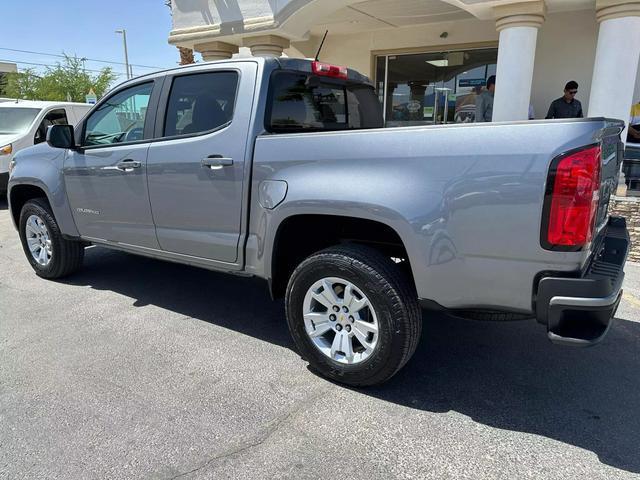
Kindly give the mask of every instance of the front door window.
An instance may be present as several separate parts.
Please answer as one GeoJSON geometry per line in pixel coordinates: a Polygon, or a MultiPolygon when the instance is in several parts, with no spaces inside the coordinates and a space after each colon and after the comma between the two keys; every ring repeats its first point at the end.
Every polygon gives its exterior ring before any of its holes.
{"type": "Polygon", "coordinates": [[[147,109],[153,88],[153,81],[129,88],[118,93],[101,104],[87,119],[82,146],[99,146],[116,144],[142,140],[144,136],[144,128],[147,109]]]}

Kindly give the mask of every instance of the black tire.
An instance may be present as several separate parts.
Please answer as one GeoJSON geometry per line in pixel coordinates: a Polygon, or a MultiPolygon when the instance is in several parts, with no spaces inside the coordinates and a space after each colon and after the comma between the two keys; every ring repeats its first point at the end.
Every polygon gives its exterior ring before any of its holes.
{"type": "Polygon", "coordinates": [[[358,245],[332,247],[310,256],[295,269],[288,284],[286,296],[286,315],[290,332],[299,351],[315,370],[324,376],[336,381],[353,386],[367,386],[381,383],[392,377],[412,357],[421,336],[422,317],[415,290],[411,282],[396,264],[375,249],[358,245]],[[372,303],[378,319],[379,329],[377,345],[371,355],[360,363],[350,364],[340,363],[321,352],[314,344],[306,332],[303,317],[304,297],[313,284],[324,277],[338,277],[353,283],[372,303]]]}
{"type": "Polygon", "coordinates": [[[35,198],[26,202],[21,211],[19,225],[19,234],[25,254],[30,264],[38,276],[49,279],[54,279],[64,277],[78,270],[82,265],[84,257],[84,247],[82,243],[64,239],[49,205],[44,198],[35,198]],[[42,219],[48,231],[51,242],[51,259],[47,266],[40,265],[32,256],[27,243],[26,224],[28,219],[31,215],[35,215],[42,219]]]}

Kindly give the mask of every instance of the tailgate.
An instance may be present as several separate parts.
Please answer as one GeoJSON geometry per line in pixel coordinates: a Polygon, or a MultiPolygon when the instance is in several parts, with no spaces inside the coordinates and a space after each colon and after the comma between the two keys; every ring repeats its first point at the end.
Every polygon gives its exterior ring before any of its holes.
{"type": "Polygon", "coordinates": [[[625,127],[623,122],[611,120],[607,122],[605,128],[603,127],[600,145],[602,153],[601,158],[602,162],[601,173],[600,198],[596,219],[596,224],[594,237],[597,241],[593,242],[593,246],[598,245],[607,224],[608,218],[608,209],[611,195],[615,194],[617,188],[620,169],[623,159],[624,145],[620,138],[621,129],[625,127]]]}

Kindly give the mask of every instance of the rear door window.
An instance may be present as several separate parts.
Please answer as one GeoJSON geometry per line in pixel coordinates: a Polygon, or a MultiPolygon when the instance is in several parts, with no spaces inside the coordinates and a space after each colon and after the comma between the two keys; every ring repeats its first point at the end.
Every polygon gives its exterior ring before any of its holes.
{"type": "Polygon", "coordinates": [[[194,135],[212,131],[228,124],[232,121],[239,76],[237,72],[219,71],[185,75],[176,77],[173,81],[169,97],[163,129],[163,136],[168,137],[184,135],[194,135]]]}
{"type": "Polygon", "coordinates": [[[266,129],[271,132],[278,133],[309,131],[323,131],[370,128],[379,128],[383,127],[382,110],[373,88],[365,84],[350,84],[338,80],[328,79],[297,72],[275,72],[271,78],[269,108],[267,114],[266,129]]]}

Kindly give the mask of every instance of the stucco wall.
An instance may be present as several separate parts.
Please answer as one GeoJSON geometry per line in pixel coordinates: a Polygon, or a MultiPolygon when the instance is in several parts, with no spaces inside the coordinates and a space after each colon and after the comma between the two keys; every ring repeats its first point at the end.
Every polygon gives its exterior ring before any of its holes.
{"type": "MultiPolygon", "coordinates": [[[[321,60],[348,66],[368,75],[373,75],[371,56],[372,51],[399,49],[405,49],[417,47],[450,46],[456,44],[462,44],[491,41],[497,42],[498,36],[493,21],[481,21],[473,19],[454,22],[445,22],[413,27],[394,29],[386,29],[349,35],[333,35],[329,33],[321,54],[321,60]],[[439,38],[443,32],[448,32],[447,38],[439,38]]],[[[320,39],[315,38],[307,42],[298,42],[292,45],[306,56],[314,56],[320,39]]],[[[295,56],[295,52],[287,52],[290,56],[295,56]]]]}
{"type": "MultiPolygon", "coordinates": [[[[591,10],[553,14],[549,15],[540,30],[538,35],[531,101],[534,107],[537,118],[544,118],[548,109],[550,102],[563,95],[563,88],[567,81],[574,80],[579,83],[579,92],[576,98],[581,101],[586,114],[588,106],[597,40],[597,23],[595,19],[595,11],[591,10]]],[[[615,94],[615,89],[612,85],[612,94],[615,94]]]]}
{"type": "Polygon", "coordinates": [[[173,30],[178,29],[224,23],[236,23],[246,19],[252,19],[271,16],[276,16],[293,2],[302,3],[298,0],[179,0],[173,2],[173,30]]]}

